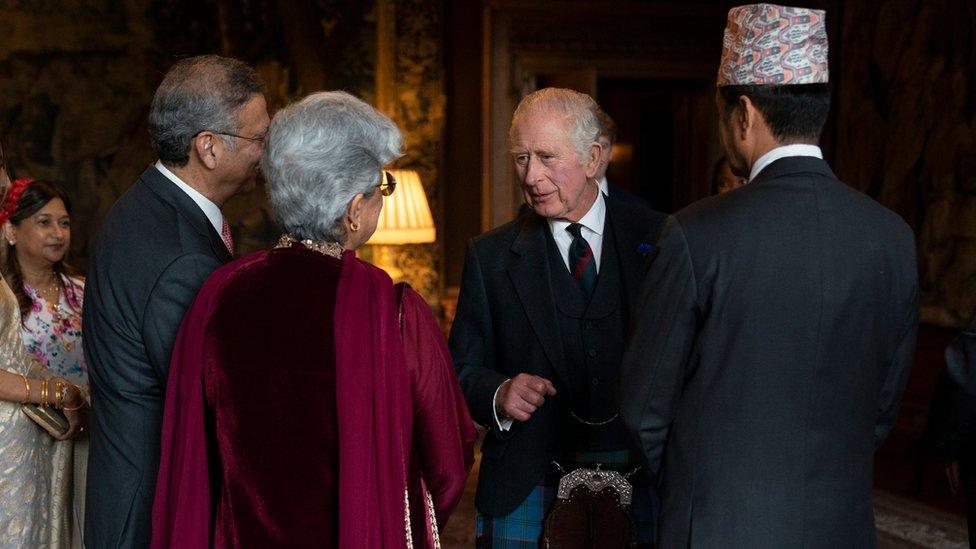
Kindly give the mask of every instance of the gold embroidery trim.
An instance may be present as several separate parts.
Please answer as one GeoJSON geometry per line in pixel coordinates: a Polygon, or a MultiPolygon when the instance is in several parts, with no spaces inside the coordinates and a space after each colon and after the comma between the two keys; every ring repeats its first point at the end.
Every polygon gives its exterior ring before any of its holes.
{"type": "Polygon", "coordinates": [[[341,259],[344,249],[341,244],[335,242],[315,241],[308,239],[301,240],[290,234],[283,234],[274,248],[281,248],[290,247],[296,243],[300,244],[309,249],[337,259],[341,259]]]}

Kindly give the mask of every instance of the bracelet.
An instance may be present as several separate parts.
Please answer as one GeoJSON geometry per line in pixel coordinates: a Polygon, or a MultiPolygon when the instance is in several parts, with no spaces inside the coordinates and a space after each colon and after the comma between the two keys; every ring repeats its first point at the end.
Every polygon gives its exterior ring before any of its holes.
{"type": "Polygon", "coordinates": [[[63,393],[65,386],[65,382],[61,380],[55,381],[54,398],[54,405],[55,409],[61,409],[63,401],[63,393]]]}
{"type": "Polygon", "coordinates": [[[25,386],[25,397],[22,404],[27,404],[30,399],[30,384],[25,374],[19,374],[22,378],[24,382],[25,386]]]}
{"type": "Polygon", "coordinates": [[[42,379],[41,384],[40,406],[47,407],[48,403],[48,382],[46,379],[42,379]]]}

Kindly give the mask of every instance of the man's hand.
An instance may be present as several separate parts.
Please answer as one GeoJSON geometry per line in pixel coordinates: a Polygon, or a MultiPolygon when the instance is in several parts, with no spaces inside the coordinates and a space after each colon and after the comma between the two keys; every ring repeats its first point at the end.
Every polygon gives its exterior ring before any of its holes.
{"type": "Polygon", "coordinates": [[[70,383],[64,393],[63,412],[69,424],[69,430],[61,436],[56,438],[59,440],[68,440],[84,432],[88,423],[88,415],[90,408],[80,388],[70,383]]]}
{"type": "Polygon", "coordinates": [[[958,461],[953,461],[945,466],[945,471],[951,496],[957,496],[958,494],[960,483],[960,470],[958,461]]]}
{"type": "Polygon", "coordinates": [[[545,401],[545,397],[555,395],[556,391],[552,383],[548,380],[538,376],[522,373],[502,383],[497,393],[495,405],[499,416],[513,419],[522,422],[527,421],[531,416],[545,401]]]}
{"type": "Polygon", "coordinates": [[[59,440],[68,440],[83,433],[87,427],[88,421],[88,406],[87,405],[77,410],[64,410],[63,412],[69,423],[69,430],[61,436],[56,438],[59,440]]]}

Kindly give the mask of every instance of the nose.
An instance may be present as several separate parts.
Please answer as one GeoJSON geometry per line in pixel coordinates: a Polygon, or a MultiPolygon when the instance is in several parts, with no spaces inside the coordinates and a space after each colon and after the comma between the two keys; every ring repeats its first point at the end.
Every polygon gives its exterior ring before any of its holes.
{"type": "Polygon", "coordinates": [[[64,238],[66,231],[66,229],[58,224],[53,224],[53,234],[55,238],[60,240],[64,238]]]}
{"type": "Polygon", "coordinates": [[[536,183],[542,179],[543,169],[542,163],[538,158],[533,155],[528,160],[526,165],[525,184],[532,185],[536,183]]]}

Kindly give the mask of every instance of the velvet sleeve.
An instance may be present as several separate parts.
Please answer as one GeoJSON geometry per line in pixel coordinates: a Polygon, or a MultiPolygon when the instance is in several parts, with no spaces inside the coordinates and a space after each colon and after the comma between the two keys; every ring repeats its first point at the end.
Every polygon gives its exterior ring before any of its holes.
{"type": "Polygon", "coordinates": [[[475,430],[451,363],[451,358],[436,319],[425,301],[410,288],[404,288],[402,305],[402,331],[407,368],[411,379],[414,413],[413,442],[425,483],[433,499],[438,524],[442,527],[462,496],[466,479],[473,463],[473,447],[476,436],[475,430]]]}

